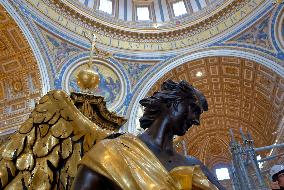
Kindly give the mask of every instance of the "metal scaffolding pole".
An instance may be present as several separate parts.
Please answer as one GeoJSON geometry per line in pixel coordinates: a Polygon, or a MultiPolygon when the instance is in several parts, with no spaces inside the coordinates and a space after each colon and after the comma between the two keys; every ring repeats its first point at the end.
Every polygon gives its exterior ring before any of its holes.
{"type": "Polygon", "coordinates": [[[284,147],[284,143],[280,143],[282,144],[275,144],[268,146],[257,148],[255,148],[255,150],[256,152],[268,150],[274,148],[279,148],[284,147]]]}
{"type": "Polygon", "coordinates": [[[240,128],[240,133],[242,138],[243,144],[241,145],[235,138],[232,129],[230,129],[231,139],[230,146],[230,150],[232,154],[232,166],[230,170],[230,175],[232,178],[232,183],[234,190],[261,190],[265,190],[270,189],[266,185],[261,171],[258,164],[260,162],[271,160],[284,155],[284,153],[270,156],[262,159],[257,161],[257,156],[256,152],[277,148],[281,148],[284,147],[284,143],[280,144],[276,144],[268,146],[257,148],[254,147],[254,142],[250,134],[247,132],[246,136],[240,128]],[[248,170],[249,166],[253,166],[254,174],[249,177],[248,170]],[[251,176],[255,176],[257,180],[253,186],[253,177],[251,176]]]}
{"type": "Polygon", "coordinates": [[[253,190],[252,186],[250,182],[251,181],[248,175],[248,172],[243,159],[243,154],[244,152],[242,147],[235,139],[232,129],[230,129],[231,138],[232,138],[230,145],[233,158],[233,166],[236,172],[236,175],[240,184],[241,189],[252,190],[253,190]]]}
{"type": "Polygon", "coordinates": [[[263,176],[262,175],[258,164],[257,159],[255,152],[254,145],[254,141],[252,139],[250,134],[248,132],[247,137],[245,136],[242,130],[242,128],[240,128],[240,133],[242,137],[244,145],[245,145],[245,151],[255,171],[256,177],[258,181],[259,185],[260,188],[262,189],[266,187],[263,176]]]}

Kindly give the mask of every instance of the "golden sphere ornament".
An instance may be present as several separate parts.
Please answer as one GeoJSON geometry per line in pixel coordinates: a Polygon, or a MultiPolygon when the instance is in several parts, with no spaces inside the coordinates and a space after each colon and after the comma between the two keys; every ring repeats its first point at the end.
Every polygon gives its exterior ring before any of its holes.
{"type": "Polygon", "coordinates": [[[84,91],[90,92],[98,87],[100,81],[99,74],[97,72],[90,69],[84,69],[80,71],[79,72],[77,75],[77,83],[80,88],[84,91]]]}

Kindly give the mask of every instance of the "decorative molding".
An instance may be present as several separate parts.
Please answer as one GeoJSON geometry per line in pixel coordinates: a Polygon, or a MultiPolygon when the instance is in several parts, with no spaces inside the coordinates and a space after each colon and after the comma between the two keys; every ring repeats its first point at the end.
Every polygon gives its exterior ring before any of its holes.
{"type": "Polygon", "coordinates": [[[272,14],[270,11],[251,26],[244,31],[239,34],[225,43],[226,44],[236,43],[241,44],[247,44],[267,49],[268,51],[275,52],[275,50],[273,47],[272,41],[270,37],[270,30],[272,14]]]}
{"type": "Polygon", "coordinates": [[[109,26],[93,24],[90,22],[82,23],[66,13],[68,15],[62,16],[63,9],[60,14],[54,9],[54,6],[46,6],[43,2],[37,3],[38,0],[29,0],[30,4],[31,2],[35,9],[42,12],[37,14],[47,14],[45,15],[51,19],[48,20],[53,20],[53,25],[60,25],[65,27],[63,28],[81,35],[85,32],[95,31],[98,38],[98,45],[104,46],[107,48],[114,48],[132,51],[149,52],[156,51],[158,52],[169,51],[188,48],[194,45],[200,46],[205,44],[211,43],[215,40],[222,39],[231,32],[247,26],[247,22],[258,16],[264,10],[271,6],[271,1],[259,0],[245,0],[234,2],[227,6],[226,10],[219,11],[215,19],[211,19],[205,22],[200,22],[190,25],[190,28],[186,28],[185,25],[182,25],[183,29],[179,30],[179,27],[175,27],[176,30],[168,32],[165,30],[158,30],[152,31],[144,29],[142,34],[138,29],[132,32],[126,31],[128,28],[121,29],[117,28],[113,29],[104,27],[112,27],[112,24],[106,24],[109,26]],[[245,18],[246,22],[242,22],[245,18]]]}
{"type": "MultiPolygon", "coordinates": [[[[129,93],[130,87],[129,80],[127,76],[126,72],[123,66],[115,60],[113,59],[104,60],[96,58],[95,56],[93,63],[100,65],[98,64],[100,64],[105,67],[109,67],[114,73],[117,76],[121,86],[120,85],[119,91],[118,98],[116,98],[114,102],[107,102],[108,104],[108,109],[112,110],[113,111],[119,111],[124,104],[127,100],[127,96],[129,93]]],[[[75,56],[74,56],[66,62],[65,61],[64,65],[58,73],[58,74],[55,80],[54,85],[56,89],[64,89],[68,93],[72,92],[71,91],[69,84],[71,77],[72,73],[79,67],[85,64],[88,60],[88,55],[89,55],[86,51],[75,56]]]]}
{"type": "Polygon", "coordinates": [[[146,96],[149,91],[154,84],[165,74],[174,68],[187,62],[195,60],[206,57],[215,56],[228,56],[244,58],[250,60],[254,61],[267,67],[284,78],[284,66],[277,63],[268,58],[263,55],[256,55],[255,53],[247,52],[243,51],[239,49],[229,48],[224,48],[220,49],[208,49],[198,50],[194,52],[190,52],[187,54],[168,60],[157,68],[149,70],[149,75],[144,80],[144,81],[133,95],[132,101],[130,102],[127,113],[127,118],[129,118],[127,124],[123,129],[132,133],[136,133],[136,118],[137,112],[140,106],[139,101],[146,96]]]}
{"type": "Polygon", "coordinates": [[[32,34],[24,21],[14,7],[9,2],[9,1],[4,0],[0,0],[0,2],[4,7],[9,14],[15,21],[16,22],[26,38],[33,52],[38,64],[41,78],[42,90],[42,95],[45,95],[50,89],[50,83],[49,74],[48,76],[46,65],[43,58],[39,48],[32,34]]]}
{"type": "Polygon", "coordinates": [[[34,56],[30,46],[18,25],[1,4],[0,7],[0,25],[1,31],[0,40],[3,44],[0,53],[0,134],[9,133],[17,129],[20,125],[28,116],[29,112],[33,109],[35,104],[42,94],[42,83],[41,83],[39,66],[34,56]]]}

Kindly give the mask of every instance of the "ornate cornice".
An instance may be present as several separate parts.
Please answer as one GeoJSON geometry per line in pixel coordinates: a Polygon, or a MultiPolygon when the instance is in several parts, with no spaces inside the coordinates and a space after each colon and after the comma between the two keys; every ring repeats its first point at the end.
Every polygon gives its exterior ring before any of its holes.
{"type": "Polygon", "coordinates": [[[206,16],[191,22],[174,27],[141,29],[133,27],[128,27],[129,22],[125,22],[125,26],[118,23],[105,21],[91,16],[84,12],[79,12],[66,4],[64,0],[27,0],[25,3],[20,0],[16,0],[19,5],[20,9],[31,13],[42,26],[48,28],[53,32],[64,31],[63,39],[68,35],[76,34],[76,38],[80,39],[87,34],[95,33],[98,40],[97,42],[100,46],[133,51],[148,52],[160,52],[179,49],[183,49],[198,44],[198,46],[215,42],[227,36],[236,30],[241,30],[248,25],[253,18],[256,19],[266,11],[272,8],[272,2],[267,0],[234,0],[226,1],[227,4],[216,10],[206,16]]]}
{"type": "Polygon", "coordinates": [[[80,93],[72,92],[70,96],[73,101],[75,106],[89,119],[101,127],[101,128],[111,130],[118,131],[121,126],[127,121],[125,118],[118,116],[115,112],[111,112],[107,109],[106,104],[103,97],[99,96],[95,96],[90,94],[84,94],[80,93]]]}
{"type": "Polygon", "coordinates": [[[251,2],[250,0],[232,0],[228,1],[218,8],[214,10],[208,10],[207,15],[190,22],[184,22],[178,25],[174,22],[166,23],[158,28],[154,28],[152,24],[147,28],[139,28],[135,22],[128,22],[116,19],[112,19],[104,17],[99,14],[92,14],[87,11],[82,11],[79,4],[73,4],[76,2],[72,2],[64,0],[45,0],[55,11],[61,14],[67,16],[71,20],[96,32],[101,33],[110,37],[114,37],[118,39],[124,39],[129,41],[138,42],[142,41],[155,42],[163,42],[171,40],[172,41],[184,38],[188,36],[191,36],[198,32],[206,30],[232,15],[235,12],[241,8],[245,5],[251,2]]]}

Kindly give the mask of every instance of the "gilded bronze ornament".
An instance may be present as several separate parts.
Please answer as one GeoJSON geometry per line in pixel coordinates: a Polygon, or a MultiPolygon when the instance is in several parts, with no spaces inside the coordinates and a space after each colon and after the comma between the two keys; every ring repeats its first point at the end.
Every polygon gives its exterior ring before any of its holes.
{"type": "Polygon", "coordinates": [[[23,123],[18,132],[11,136],[9,141],[0,147],[1,152],[0,157],[0,189],[70,189],[72,183],[77,173],[77,165],[85,153],[96,143],[118,130],[120,126],[126,122],[124,118],[116,116],[114,113],[110,112],[106,109],[105,103],[102,97],[77,93],[72,93],[71,98],[66,95],[63,91],[58,91],[54,90],[49,92],[48,94],[41,98],[28,119],[23,123]],[[80,110],[84,111],[83,104],[88,104],[90,109],[84,112],[85,116],[80,110]],[[91,121],[107,122],[108,126],[97,124],[91,121]],[[90,113],[96,113],[97,117],[88,119],[90,113]],[[77,105],[79,109],[74,106],[77,105]]]}

